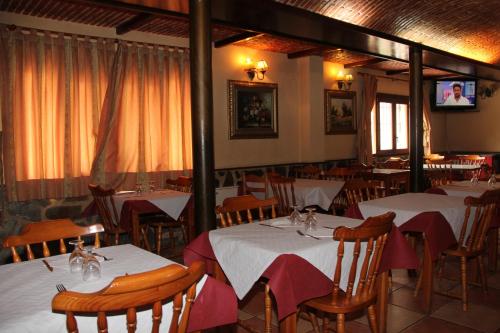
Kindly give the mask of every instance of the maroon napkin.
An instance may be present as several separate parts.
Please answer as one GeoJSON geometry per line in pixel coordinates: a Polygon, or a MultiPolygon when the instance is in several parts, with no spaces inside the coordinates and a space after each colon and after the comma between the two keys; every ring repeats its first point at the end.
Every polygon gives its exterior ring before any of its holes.
{"type": "Polygon", "coordinates": [[[204,261],[207,273],[212,275],[213,271],[213,263],[216,259],[211,245],[208,236],[208,232],[204,232],[201,234],[190,243],[186,246],[183,252],[184,264],[187,266],[191,265],[195,261],[204,261]]]}
{"type": "Polygon", "coordinates": [[[126,200],[123,205],[120,216],[120,226],[123,230],[130,231],[132,230],[132,212],[135,211],[141,214],[151,213],[152,214],[160,214],[165,213],[155,205],[150,202],[146,200],[126,200]]]}
{"type": "Polygon", "coordinates": [[[345,217],[356,219],[364,219],[364,218],[357,204],[353,205],[352,205],[345,211],[344,216],[345,217]]]}
{"type": "Polygon", "coordinates": [[[431,256],[433,260],[437,259],[440,253],[456,243],[456,240],[452,230],[449,224],[443,215],[439,212],[424,212],[417,215],[399,227],[401,232],[420,232],[424,233],[429,245],[431,256]]]}
{"type": "Polygon", "coordinates": [[[237,299],[234,290],[229,286],[211,277],[208,277],[201,291],[197,296],[190,313],[188,327],[187,331],[189,332],[202,330],[224,325],[231,324],[237,322],[238,316],[237,299]]]}

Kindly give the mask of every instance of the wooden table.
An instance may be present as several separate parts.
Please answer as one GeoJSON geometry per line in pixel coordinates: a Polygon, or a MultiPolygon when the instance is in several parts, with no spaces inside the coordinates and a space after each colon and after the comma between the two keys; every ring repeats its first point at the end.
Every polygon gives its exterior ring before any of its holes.
{"type": "Polygon", "coordinates": [[[398,184],[399,189],[399,184],[403,184],[404,191],[409,193],[409,182],[410,170],[406,169],[392,169],[378,168],[374,168],[372,174],[373,179],[382,181],[384,183],[384,187],[388,190],[390,188],[395,184],[398,184]]]}
{"type": "MultiPolygon", "coordinates": [[[[288,226],[281,229],[252,223],[215,230],[208,233],[203,233],[185,249],[185,263],[200,259],[211,260],[216,263],[215,276],[222,280],[226,279],[230,282],[239,298],[243,298],[261,276],[266,277],[277,302],[280,332],[296,332],[296,306],[308,299],[328,294],[332,289],[332,279],[335,266],[338,243],[331,238],[333,233],[332,227],[343,225],[356,226],[364,221],[329,215],[317,214],[321,235],[319,240],[298,235],[296,231],[303,226],[288,226]],[[293,282],[287,278],[291,273],[294,277],[293,282]],[[302,282],[309,288],[300,288],[302,282]],[[237,246],[240,251],[230,251],[237,246]],[[273,272],[280,272],[277,277],[273,272]],[[289,292],[291,287],[296,292],[289,292]]],[[[381,332],[385,332],[387,305],[387,271],[379,275],[379,297],[377,306],[381,332]]],[[[409,249],[412,253],[414,260],[408,267],[417,267],[417,260],[413,251],[409,249]]],[[[346,248],[345,257],[353,254],[346,248]]],[[[262,222],[265,223],[275,223],[278,219],[262,222]]],[[[404,237],[400,235],[400,239],[408,246],[404,237]]],[[[350,273],[347,266],[342,274],[350,273]]],[[[348,258],[344,258],[343,265],[349,262],[348,258]]],[[[389,251],[383,255],[391,255],[389,251]]]]}
{"type": "Polygon", "coordinates": [[[430,223],[430,219],[417,220],[419,215],[429,213],[428,217],[436,217],[436,214],[441,214],[435,219],[436,224],[433,228],[429,228],[427,234],[424,234],[424,254],[422,272],[423,279],[422,286],[424,297],[424,308],[429,312],[431,308],[433,288],[433,277],[434,261],[437,259],[435,254],[445,249],[454,243],[458,239],[463,222],[466,208],[463,202],[463,198],[434,194],[420,193],[408,193],[362,202],[358,204],[359,210],[364,218],[372,216],[378,215],[389,210],[396,212],[395,225],[404,230],[408,223],[418,222],[415,225],[419,224],[420,228],[417,230],[408,229],[408,231],[419,231],[426,227],[425,223],[430,223]],[[434,249],[431,248],[430,239],[436,240],[433,243],[434,249]],[[443,239],[442,243],[438,244],[438,239],[443,239]],[[448,226],[442,224],[447,222],[448,226]]]}

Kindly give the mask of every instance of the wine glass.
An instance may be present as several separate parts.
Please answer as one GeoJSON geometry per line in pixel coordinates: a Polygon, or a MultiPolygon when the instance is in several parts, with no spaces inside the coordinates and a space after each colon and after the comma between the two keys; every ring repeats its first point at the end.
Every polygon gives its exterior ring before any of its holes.
{"type": "Polygon", "coordinates": [[[471,177],[471,182],[473,186],[478,185],[479,181],[477,174],[474,174],[472,178],[471,177]]]}
{"type": "Polygon", "coordinates": [[[306,208],[307,213],[305,221],[305,231],[316,230],[317,222],[317,220],[315,216],[315,208],[306,208]]]}
{"type": "Polygon", "coordinates": [[[83,245],[84,241],[76,239],[78,240],[72,240],[68,243],[74,246],[74,248],[69,258],[70,272],[74,273],[82,271],[83,264],[84,260],[83,245]]]}
{"type": "Polygon", "coordinates": [[[298,209],[298,207],[299,206],[296,205],[292,206],[293,210],[289,217],[290,223],[293,225],[299,224],[302,222],[303,218],[298,209]]]}
{"type": "Polygon", "coordinates": [[[135,191],[137,196],[140,196],[142,194],[143,190],[143,188],[142,184],[138,183],[135,186],[135,191]]]}
{"type": "Polygon", "coordinates": [[[155,181],[150,181],[149,184],[149,190],[150,192],[154,192],[156,188],[155,183],[155,181]]]}
{"type": "Polygon", "coordinates": [[[101,275],[101,267],[99,262],[96,257],[92,253],[93,247],[91,246],[85,248],[84,258],[82,270],[82,277],[84,281],[91,281],[100,279],[101,275]]]}
{"type": "Polygon", "coordinates": [[[490,177],[488,181],[488,186],[493,187],[495,187],[497,181],[495,172],[492,172],[490,177]]]}

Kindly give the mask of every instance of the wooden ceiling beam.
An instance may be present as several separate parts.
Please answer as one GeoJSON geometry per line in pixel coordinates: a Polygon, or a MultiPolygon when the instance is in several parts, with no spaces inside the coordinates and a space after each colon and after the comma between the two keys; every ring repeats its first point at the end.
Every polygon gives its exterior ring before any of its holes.
{"type": "Polygon", "coordinates": [[[136,30],[141,27],[148,23],[155,18],[154,15],[146,13],[140,13],[127,21],[121,24],[116,27],[116,33],[117,35],[121,35],[133,30],[136,30]]]}
{"type": "Polygon", "coordinates": [[[288,59],[294,59],[309,56],[318,55],[322,55],[322,52],[326,50],[326,48],[324,47],[317,47],[313,48],[300,51],[287,54],[288,59]]]}
{"type": "Polygon", "coordinates": [[[409,69],[399,69],[397,70],[389,70],[385,72],[387,76],[388,75],[395,75],[407,73],[409,72],[409,69]]]}
{"type": "Polygon", "coordinates": [[[362,67],[371,65],[387,61],[389,61],[388,59],[378,58],[373,58],[365,60],[346,64],[344,66],[344,68],[349,68],[362,67]]]}
{"type": "Polygon", "coordinates": [[[214,44],[215,48],[219,48],[222,47],[239,42],[243,40],[249,40],[256,37],[261,36],[264,34],[250,31],[246,31],[239,34],[234,35],[214,42],[214,44]]]}

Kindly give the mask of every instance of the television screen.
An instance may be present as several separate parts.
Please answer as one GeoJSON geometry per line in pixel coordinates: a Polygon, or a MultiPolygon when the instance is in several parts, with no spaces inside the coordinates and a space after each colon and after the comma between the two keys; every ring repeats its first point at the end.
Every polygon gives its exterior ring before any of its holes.
{"type": "Polygon", "coordinates": [[[434,97],[434,109],[439,110],[449,110],[472,109],[476,109],[477,91],[477,81],[473,79],[452,79],[448,80],[439,80],[435,81],[434,97]]]}

